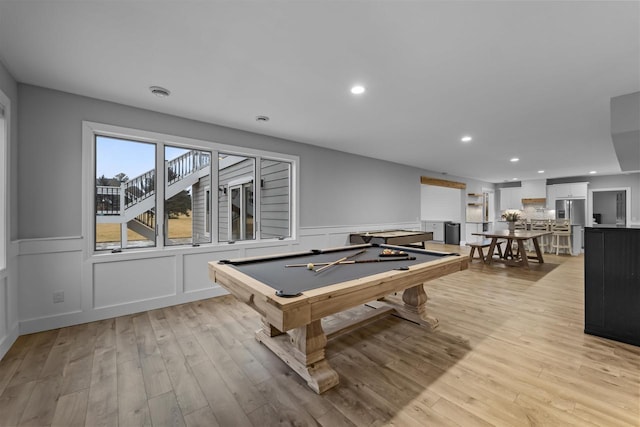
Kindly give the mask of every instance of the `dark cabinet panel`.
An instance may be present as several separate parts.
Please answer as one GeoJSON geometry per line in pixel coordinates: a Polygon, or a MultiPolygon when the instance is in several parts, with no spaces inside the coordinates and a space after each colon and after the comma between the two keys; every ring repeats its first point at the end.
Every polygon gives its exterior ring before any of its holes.
{"type": "Polygon", "coordinates": [[[585,332],[591,334],[613,339],[640,346],[640,229],[626,228],[586,228],[585,233],[585,332]]]}
{"type": "Polygon", "coordinates": [[[585,255],[585,329],[589,329],[594,327],[601,328],[604,326],[604,296],[603,292],[604,286],[604,233],[597,230],[591,231],[587,229],[585,233],[584,251],[585,255]]]}

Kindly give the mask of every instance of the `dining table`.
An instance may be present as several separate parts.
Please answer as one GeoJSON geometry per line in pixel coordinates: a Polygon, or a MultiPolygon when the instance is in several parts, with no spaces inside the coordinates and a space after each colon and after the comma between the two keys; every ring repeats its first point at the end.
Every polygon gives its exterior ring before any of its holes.
{"type": "Polygon", "coordinates": [[[540,247],[538,239],[544,236],[552,234],[549,230],[516,230],[512,231],[506,230],[498,230],[492,232],[472,233],[492,240],[487,254],[493,254],[498,241],[503,240],[507,240],[507,247],[497,259],[492,256],[487,256],[485,262],[490,265],[494,262],[500,262],[510,266],[523,267],[529,270],[529,260],[534,260],[541,264],[544,263],[543,253],[540,247]],[[535,255],[530,255],[526,252],[525,243],[527,240],[531,240],[535,250],[535,255]],[[517,244],[517,252],[511,249],[514,242],[517,244]]]}

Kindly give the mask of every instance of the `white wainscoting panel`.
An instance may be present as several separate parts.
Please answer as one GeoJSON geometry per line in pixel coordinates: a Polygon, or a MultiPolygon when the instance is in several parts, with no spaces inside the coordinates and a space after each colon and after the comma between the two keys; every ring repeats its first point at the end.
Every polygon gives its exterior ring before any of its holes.
{"type": "Polygon", "coordinates": [[[190,292],[212,288],[215,284],[209,279],[208,270],[208,262],[217,260],[238,258],[239,254],[238,250],[210,253],[200,253],[184,255],[183,268],[183,274],[184,292],[190,292]]]}
{"type": "MultiPolygon", "coordinates": [[[[0,275],[0,344],[7,335],[9,327],[8,326],[9,319],[8,318],[8,278],[4,275],[0,275]]],[[[0,351],[0,359],[4,353],[1,352],[0,351]]]]}
{"type": "Polygon", "coordinates": [[[319,249],[345,246],[349,245],[349,235],[352,233],[357,233],[369,231],[392,230],[412,230],[419,231],[421,228],[421,222],[409,222],[405,223],[373,224],[364,224],[357,226],[312,227],[305,227],[300,229],[300,246],[295,250],[302,250],[319,249]]]}
{"type": "Polygon", "coordinates": [[[5,355],[18,337],[18,323],[11,320],[10,314],[13,310],[9,302],[8,276],[5,274],[0,274],[0,360],[5,355]]]}
{"type": "MultiPolygon", "coordinates": [[[[240,258],[348,245],[349,233],[389,229],[420,230],[420,222],[409,223],[365,224],[357,226],[307,227],[299,229],[298,240],[259,242],[239,242],[234,244],[160,251],[135,251],[86,257],[81,238],[74,237],[24,240],[19,242],[17,285],[18,295],[18,321],[20,334],[35,332],[153,309],[226,294],[225,290],[209,280],[207,262],[216,260],[240,258]],[[64,292],[64,302],[53,303],[53,292],[64,292]]],[[[0,321],[0,347],[3,342],[2,329],[12,342],[17,338],[18,327],[7,325],[6,314],[0,321]]],[[[8,305],[8,313],[14,311],[7,297],[7,278],[0,277],[0,304],[8,305]]]]}
{"type": "Polygon", "coordinates": [[[290,243],[279,242],[272,245],[266,246],[246,248],[244,257],[250,257],[271,255],[281,253],[287,253],[295,251],[290,243]]]}
{"type": "Polygon", "coordinates": [[[175,256],[144,259],[129,260],[94,264],[93,279],[94,308],[101,308],[172,295],[176,294],[176,265],[175,256]]]}
{"type": "Polygon", "coordinates": [[[18,256],[19,275],[18,294],[19,316],[20,320],[44,317],[77,311],[81,309],[81,281],[82,253],[78,251],[70,252],[37,253],[18,256]],[[54,303],[54,293],[63,293],[63,301],[54,303]]]}

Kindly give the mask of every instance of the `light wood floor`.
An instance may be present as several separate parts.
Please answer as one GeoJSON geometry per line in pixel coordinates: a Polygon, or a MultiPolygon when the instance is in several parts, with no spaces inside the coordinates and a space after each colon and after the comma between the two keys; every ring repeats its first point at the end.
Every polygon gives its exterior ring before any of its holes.
{"type": "Polygon", "coordinates": [[[370,426],[385,425],[408,426],[502,426],[557,425],[640,426],[640,348],[583,334],[583,258],[547,255],[545,265],[534,264],[530,271],[498,265],[490,268],[475,262],[469,269],[427,284],[430,312],[441,320],[434,332],[391,316],[328,342],[328,359],[340,376],[340,385],[319,396],[312,392],[288,367],[252,337],[260,318],[248,307],[228,296],[20,337],[0,363],[0,425],[119,426],[266,426],[275,425],[370,426]]]}

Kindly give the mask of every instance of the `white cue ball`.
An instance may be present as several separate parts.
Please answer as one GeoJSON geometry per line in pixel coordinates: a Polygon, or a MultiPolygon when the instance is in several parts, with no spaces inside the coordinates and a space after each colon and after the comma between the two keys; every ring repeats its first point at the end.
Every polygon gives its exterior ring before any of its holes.
{"type": "Polygon", "coordinates": [[[309,270],[313,270],[314,268],[314,264],[312,263],[308,263],[307,265],[307,269],[309,270]]]}

